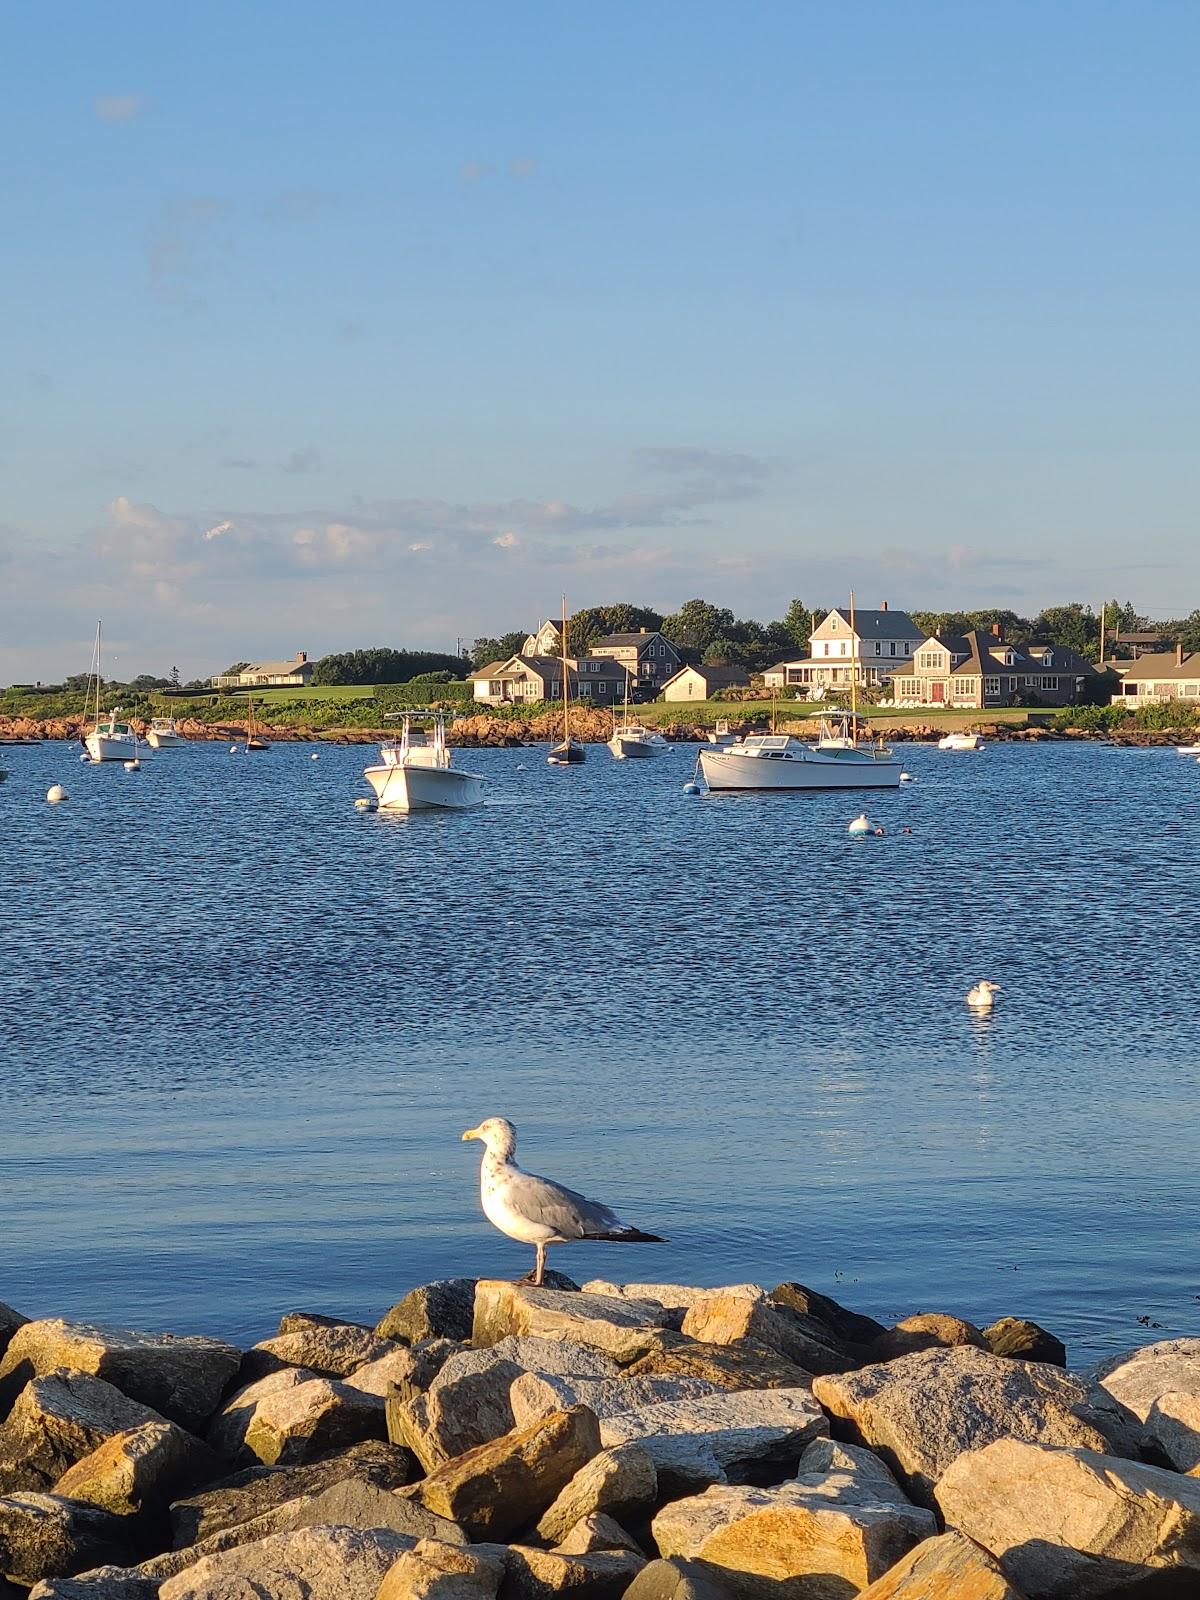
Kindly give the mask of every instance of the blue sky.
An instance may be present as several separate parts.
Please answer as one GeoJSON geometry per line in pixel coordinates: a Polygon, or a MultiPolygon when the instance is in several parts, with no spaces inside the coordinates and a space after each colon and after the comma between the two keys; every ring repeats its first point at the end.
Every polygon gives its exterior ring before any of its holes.
{"type": "Polygon", "coordinates": [[[1116,593],[1157,614],[1196,607],[1198,123],[1193,108],[1200,10],[1185,3],[842,3],[378,4],[72,3],[10,8],[5,18],[1,281],[5,311],[0,490],[0,682],[85,668],[95,618],[103,615],[117,675],[379,644],[436,647],[538,621],[565,590],[573,607],[625,598],[669,609],[696,593],[766,619],[795,596],[834,604],[853,583],[863,603],[1031,606],[1116,593]]]}

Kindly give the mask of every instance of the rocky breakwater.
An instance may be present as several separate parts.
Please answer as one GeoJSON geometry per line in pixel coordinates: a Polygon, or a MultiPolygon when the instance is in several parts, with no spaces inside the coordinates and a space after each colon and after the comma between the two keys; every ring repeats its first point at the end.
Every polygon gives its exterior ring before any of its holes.
{"type": "Polygon", "coordinates": [[[951,1314],[917,1314],[889,1328],[797,1283],[706,1288],[656,1284],[573,1283],[554,1273],[554,1288],[451,1279],[413,1289],[373,1327],[299,1311],[249,1351],[214,1339],[25,1317],[0,1307],[0,1598],[40,1600],[547,1600],[566,1593],[602,1600],[1050,1600],[1200,1595],[1200,1338],[1153,1344],[1078,1377],[1066,1371],[1064,1346],[1033,1323],[1009,1317],[983,1330],[951,1314]]]}

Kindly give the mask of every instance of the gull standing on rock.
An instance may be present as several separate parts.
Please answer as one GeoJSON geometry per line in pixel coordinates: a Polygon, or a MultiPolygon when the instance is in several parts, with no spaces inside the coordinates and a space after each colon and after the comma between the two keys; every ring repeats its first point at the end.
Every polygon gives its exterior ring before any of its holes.
{"type": "Polygon", "coordinates": [[[491,1117],[462,1133],[462,1140],[480,1139],[486,1146],[482,1161],[480,1190],[482,1208],[488,1219],[502,1234],[536,1248],[536,1269],[522,1281],[542,1286],[548,1245],[587,1239],[618,1242],[667,1242],[661,1238],[624,1223],[610,1208],[548,1179],[525,1172],[515,1163],[516,1131],[512,1123],[503,1118],[491,1117]]]}

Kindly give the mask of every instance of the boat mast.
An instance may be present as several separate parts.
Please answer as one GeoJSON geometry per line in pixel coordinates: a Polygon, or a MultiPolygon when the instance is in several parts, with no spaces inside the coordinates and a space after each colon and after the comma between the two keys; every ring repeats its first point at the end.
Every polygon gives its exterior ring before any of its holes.
{"type": "Polygon", "coordinates": [[[569,746],[569,681],[567,659],[567,620],[565,592],[562,597],[561,665],[562,669],[563,711],[563,738],[564,746],[569,746]]]}
{"type": "Polygon", "coordinates": [[[851,662],[851,736],[853,745],[857,746],[857,698],[856,693],[858,653],[855,614],[854,593],[851,588],[849,599],[852,655],[851,662]]]}

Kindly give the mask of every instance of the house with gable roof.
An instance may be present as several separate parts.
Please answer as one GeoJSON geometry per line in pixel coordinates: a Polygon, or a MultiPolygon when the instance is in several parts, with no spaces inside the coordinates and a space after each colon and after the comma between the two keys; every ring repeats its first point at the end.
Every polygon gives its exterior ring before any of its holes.
{"type": "Polygon", "coordinates": [[[778,663],[763,675],[767,687],[792,687],[821,694],[829,690],[849,690],[854,667],[857,667],[857,687],[878,686],[887,680],[897,667],[908,660],[925,635],[906,612],[891,610],[885,600],[877,610],[855,609],[853,629],[848,608],[833,608],[811,632],[809,656],[778,663]]]}
{"type": "Polygon", "coordinates": [[[937,634],[924,638],[909,661],[902,663],[892,678],[897,705],[940,706],[981,709],[1027,703],[1065,706],[1078,703],[1088,679],[1097,677],[1097,667],[1074,651],[1059,644],[1032,642],[1019,644],[1005,640],[1002,626],[996,623],[989,632],[974,629],[964,635],[937,634]]]}

